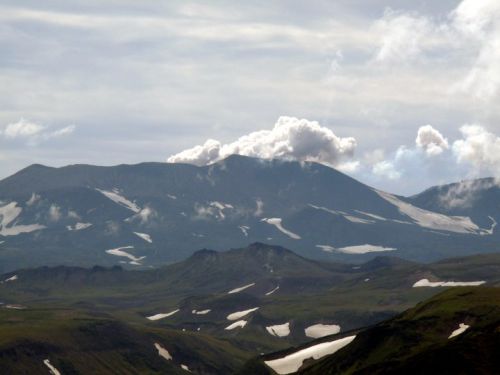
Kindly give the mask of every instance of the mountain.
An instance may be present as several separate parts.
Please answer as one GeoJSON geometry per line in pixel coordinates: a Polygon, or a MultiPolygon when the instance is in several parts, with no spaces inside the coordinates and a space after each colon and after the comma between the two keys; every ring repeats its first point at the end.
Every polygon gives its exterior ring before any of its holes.
{"type": "Polygon", "coordinates": [[[497,214],[500,209],[500,181],[493,178],[482,178],[484,179],[467,180],[456,183],[438,186],[430,188],[423,192],[408,199],[410,203],[418,207],[447,215],[462,216],[470,217],[476,224],[485,226],[496,227],[497,218],[497,214]]]}
{"type": "Polygon", "coordinates": [[[247,247],[225,251],[200,250],[184,261],[152,269],[128,270],[118,266],[85,268],[62,266],[17,270],[0,276],[0,361],[0,368],[16,368],[16,363],[26,364],[33,372],[43,366],[42,360],[48,357],[58,370],[74,369],[73,373],[101,372],[103,362],[123,372],[175,373],[183,363],[196,373],[207,374],[233,373],[261,353],[272,353],[308,344],[311,339],[339,332],[346,335],[380,323],[451,286],[462,283],[493,287],[500,285],[500,254],[477,255],[423,264],[392,257],[378,257],[362,264],[349,264],[312,260],[302,257],[283,247],[255,243],[247,247]],[[153,346],[156,341],[174,357],[173,362],[164,363],[153,346]],[[101,337],[108,337],[107,350],[99,349],[101,337]],[[18,363],[10,359],[13,352],[18,363]]]}
{"type": "Polygon", "coordinates": [[[285,246],[310,258],[362,263],[382,253],[417,261],[430,261],[448,257],[496,251],[500,234],[494,224],[500,219],[498,187],[480,194],[466,211],[445,210],[439,203],[437,190],[432,190],[415,197],[404,198],[374,189],[324,165],[280,160],[264,160],[234,155],[210,166],[200,167],[185,164],[151,163],[105,167],[78,165],[56,168],[34,165],[0,181],[0,272],[43,265],[92,266],[96,264],[105,266],[120,265],[132,268],[147,268],[186,259],[198,248],[237,248],[253,242],[265,242],[285,246]]]}
{"type": "Polygon", "coordinates": [[[492,374],[500,372],[500,361],[498,355],[500,340],[500,288],[451,288],[425,301],[397,316],[368,328],[325,337],[297,347],[278,352],[257,357],[248,362],[237,374],[241,375],[265,375],[294,373],[308,375],[349,374],[357,375],[366,374],[492,374]]]}

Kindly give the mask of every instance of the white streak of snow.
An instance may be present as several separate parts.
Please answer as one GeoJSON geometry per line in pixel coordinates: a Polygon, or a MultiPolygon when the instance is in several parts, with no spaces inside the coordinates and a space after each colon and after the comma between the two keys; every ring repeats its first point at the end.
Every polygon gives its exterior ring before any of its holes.
{"type": "Polygon", "coordinates": [[[51,364],[49,359],[45,359],[43,362],[45,366],[49,368],[50,374],[55,375],[61,375],[61,373],[51,364]]]}
{"type": "Polygon", "coordinates": [[[479,286],[485,283],[487,281],[477,281],[465,282],[457,281],[459,282],[454,281],[450,281],[442,282],[444,281],[436,282],[431,282],[427,279],[421,279],[413,284],[413,287],[446,287],[467,286],[479,286]]]}
{"type": "Polygon", "coordinates": [[[115,188],[113,191],[108,191],[99,189],[95,189],[100,192],[104,195],[109,199],[118,204],[136,213],[140,213],[141,209],[138,205],[119,194],[119,190],[115,188]]]}
{"type": "Polygon", "coordinates": [[[232,313],[227,316],[227,320],[234,321],[232,320],[237,320],[259,309],[259,307],[254,307],[256,308],[253,308],[246,310],[232,313]]]}
{"type": "Polygon", "coordinates": [[[239,321],[233,323],[226,327],[225,330],[232,330],[236,328],[242,328],[246,326],[247,322],[248,321],[243,320],[239,320],[239,321]]]}
{"type": "Polygon", "coordinates": [[[248,284],[244,286],[240,287],[234,289],[229,291],[227,294],[231,294],[238,293],[242,291],[255,285],[255,281],[254,283],[248,284]]]}
{"type": "Polygon", "coordinates": [[[145,241],[151,243],[153,242],[150,235],[145,233],[136,232],[132,232],[136,235],[145,241]]]}
{"type": "Polygon", "coordinates": [[[311,358],[317,360],[327,355],[330,355],[336,352],[350,343],[354,340],[355,336],[350,336],[338,340],[317,344],[288,355],[282,358],[266,361],[264,363],[280,375],[297,372],[305,360],[311,358]]]}
{"type": "Polygon", "coordinates": [[[148,320],[155,321],[163,319],[171,316],[175,314],[179,311],[181,310],[177,309],[168,313],[161,313],[146,317],[148,320]]]}
{"type": "Polygon", "coordinates": [[[272,290],[264,294],[267,296],[271,295],[272,294],[278,290],[279,288],[279,286],[276,287],[272,290]]]}
{"type": "Polygon", "coordinates": [[[461,334],[467,330],[470,326],[463,323],[460,323],[459,326],[459,328],[453,331],[448,338],[450,339],[461,334]]]}
{"type": "Polygon", "coordinates": [[[261,221],[265,222],[276,227],[277,229],[291,238],[297,240],[302,239],[299,235],[292,232],[286,229],[282,226],[282,219],[280,218],[263,218],[261,221]]]}

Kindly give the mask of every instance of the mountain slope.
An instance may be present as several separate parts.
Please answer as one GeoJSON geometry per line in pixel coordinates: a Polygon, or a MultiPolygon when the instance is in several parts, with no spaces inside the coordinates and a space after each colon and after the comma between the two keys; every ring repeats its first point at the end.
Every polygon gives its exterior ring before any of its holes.
{"type": "Polygon", "coordinates": [[[0,276],[0,312],[8,310],[13,318],[18,314],[41,314],[62,311],[71,316],[71,310],[96,318],[101,317],[131,326],[138,330],[165,329],[210,337],[229,343],[235,348],[246,353],[246,359],[263,352],[272,352],[308,342],[311,338],[338,332],[347,332],[378,323],[393,316],[442,290],[447,285],[431,287],[425,285],[440,282],[479,282],[491,286],[500,285],[500,254],[489,254],[446,260],[430,264],[421,264],[392,257],[379,257],[362,264],[342,264],[309,260],[283,248],[257,243],[244,248],[221,252],[201,249],[185,261],[155,269],[143,270],[125,270],[119,267],[106,268],[94,267],[89,269],[62,266],[20,270],[0,276]],[[429,280],[420,287],[414,287],[423,280],[429,280]]]}
{"type": "Polygon", "coordinates": [[[78,165],[56,168],[33,165],[0,182],[0,272],[26,267],[61,264],[83,266],[120,264],[132,268],[155,266],[184,259],[200,248],[231,248],[257,241],[283,245],[311,258],[363,262],[382,252],[409,259],[423,261],[497,250],[498,233],[493,226],[493,220],[500,220],[497,212],[485,211],[481,204],[470,216],[445,212],[435,207],[426,208],[425,198],[403,198],[373,189],[333,169],[320,164],[257,159],[234,155],[218,163],[204,167],[181,164],[147,163],[109,167],[78,165]]]}
{"type": "Polygon", "coordinates": [[[500,288],[476,288],[466,287],[449,289],[421,303],[398,316],[366,329],[348,332],[323,338],[295,348],[254,358],[243,367],[238,374],[243,375],[251,374],[256,375],[286,374],[293,373],[312,375],[345,374],[433,374],[437,373],[456,374],[495,374],[500,370],[500,361],[498,355],[500,340],[500,288]]]}

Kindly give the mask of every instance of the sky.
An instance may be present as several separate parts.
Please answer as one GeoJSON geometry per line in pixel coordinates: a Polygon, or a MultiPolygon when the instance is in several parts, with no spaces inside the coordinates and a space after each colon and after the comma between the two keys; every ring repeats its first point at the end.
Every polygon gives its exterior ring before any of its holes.
{"type": "Polygon", "coordinates": [[[215,162],[234,152],[257,157],[315,161],[330,165],[373,187],[408,196],[433,185],[486,176],[500,177],[500,3],[496,0],[411,0],[224,1],[182,1],[76,0],[20,1],[0,0],[0,179],[34,163],[56,166],[79,163],[107,165],[148,161],[187,162],[199,165],[215,162]]]}

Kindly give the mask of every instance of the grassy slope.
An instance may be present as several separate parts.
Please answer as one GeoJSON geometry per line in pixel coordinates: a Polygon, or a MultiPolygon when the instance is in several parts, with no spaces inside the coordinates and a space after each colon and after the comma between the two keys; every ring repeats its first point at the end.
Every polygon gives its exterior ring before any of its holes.
{"type": "Polygon", "coordinates": [[[424,373],[487,374],[499,373],[500,367],[499,347],[500,341],[500,288],[477,287],[479,288],[460,288],[450,289],[420,304],[397,317],[360,333],[354,342],[335,354],[320,361],[300,372],[307,375],[324,374],[420,374],[424,373]],[[464,322],[472,327],[457,338],[448,339],[449,334],[464,322]]]}

